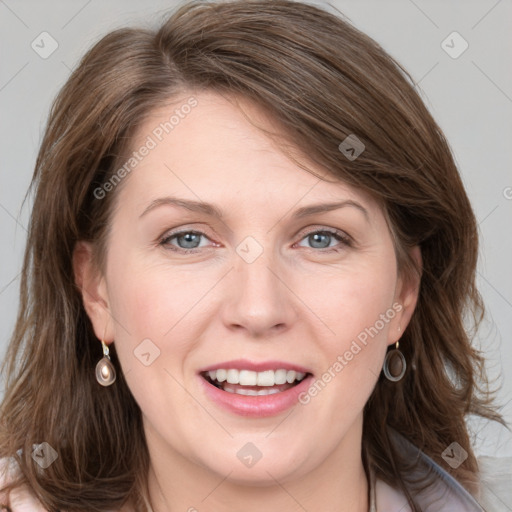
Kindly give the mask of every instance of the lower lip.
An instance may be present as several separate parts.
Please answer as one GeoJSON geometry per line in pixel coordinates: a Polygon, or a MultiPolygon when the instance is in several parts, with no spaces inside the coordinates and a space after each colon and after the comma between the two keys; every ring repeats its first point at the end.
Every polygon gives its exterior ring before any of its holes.
{"type": "Polygon", "coordinates": [[[297,404],[299,395],[307,390],[310,386],[313,376],[309,375],[296,385],[284,391],[269,395],[251,396],[241,395],[224,391],[210,383],[200,375],[198,375],[206,394],[209,399],[222,408],[238,415],[250,417],[265,417],[274,416],[285,411],[297,404]]]}

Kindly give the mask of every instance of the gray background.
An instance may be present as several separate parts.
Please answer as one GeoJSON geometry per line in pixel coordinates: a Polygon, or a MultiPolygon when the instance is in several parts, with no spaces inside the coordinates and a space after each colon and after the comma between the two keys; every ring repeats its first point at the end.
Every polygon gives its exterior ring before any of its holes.
{"type": "MultiPolygon", "coordinates": [[[[510,25],[512,14],[512,4],[506,0],[454,1],[401,0],[389,1],[365,1],[333,0],[332,7],[323,2],[315,2],[335,13],[334,7],[344,13],[354,25],[375,39],[411,73],[424,100],[448,138],[479,221],[482,244],[478,280],[487,308],[487,317],[476,342],[487,354],[489,374],[501,388],[497,397],[507,421],[512,423],[512,238],[510,234],[512,207],[511,140],[512,87],[510,25]],[[458,56],[467,42],[468,48],[458,56]]],[[[32,174],[38,148],[51,102],[82,54],[102,35],[115,28],[129,24],[152,26],[157,25],[166,12],[178,4],[174,1],[111,0],[33,1],[0,0],[0,37],[1,43],[0,94],[1,130],[0,175],[0,356],[4,354],[14,325],[18,301],[19,276],[31,202],[20,208],[32,174]],[[52,44],[59,44],[54,52],[47,56],[52,44]]],[[[471,420],[478,454],[512,455],[511,435],[499,426],[471,420]]]]}

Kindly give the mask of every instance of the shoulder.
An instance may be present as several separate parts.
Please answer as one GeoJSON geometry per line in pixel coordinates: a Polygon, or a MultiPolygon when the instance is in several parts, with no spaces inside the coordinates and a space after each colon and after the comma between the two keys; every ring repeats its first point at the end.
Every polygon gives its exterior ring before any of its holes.
{"type": "MultiPolygon", "coordinates": [[[[408,490],[423,512],[437,512],[447,510],[451,512],[502,512],[504,504],[512,504],[512,491],[509,486],[512,481],[512,458],[480,457],[478,461],[479,469],[479,492],[476,497],[471,494],[449,473],[424,453],[404,438],[395,432],[393,436],[393,441],[413,464],[413,468],[406,476],[408,481],[424,479],[428,483],[426,487],[413,488],[408,484],[408,490]]],[[[391,488],[383,482],[377,481],[376,487],[377,503],[383,506],[377,510],[384,512],[398,509],[405,504],[403,511],[410,511],[407,501],[401,492],[391,488]]]]}
{"type": "MultiPolygon", "coordinates": [[[[0,512],[7,510],[11,512],[48,512],[34,496],[30,491],[27,486],[22,486],[11,491],[9,495],[0,491],[0,512]],[[9,507],[8,509],[2,509],[2,506],[9,507]]],[[[15,479],[19,472],[19,467],[14,457],[5,457],[0,459],[0,489],[15,479]]],[[[129,505],[125,505],[121,510],[112,512],[134,512],[134,509],[129,505]]]]}
{"type": "Polygon", "coordinates": [[[394,512],[398,511],[403,512],[411,512],[411,509],[403,493],[393,488],[381,480],[377,479],[375,485],[376,506],[376,510],[380,512],[394,512]]]}
{"type": "MultiPolygon", "coordinates": [[[[7,506],[11,512],[47,512],[38,500],[34,498],[28,487],[24,485],[11,491],[9,494],[0,491],[0,506],[7,506]]],[[[0,489],[7,485],[15,479],[20,471],[16,460],[12,457],[4,457],[0,459],[0,489]]]]}
{"type": "MultiPolygon", "coordinates": [[[[467,491],[451,487],[437,477],[425,490],[419,492],[409,489],[414,500],[423,512],[440,512],[444,511],[457,512],[497,512],[502,509],[496,508],[482,508],[482,504],[475,500],[467,491]]],[[[378,479],[375,486],[376,488],[376,509],[379,512],[413,512],[406,497],[401,491],[391,487],[386,483],[378,479]]]]}
{"type": "Polygon", "coordinates": [[[510,506],[512,503],[512,489],[511,485],[512,479],[512,457],[496,457],[482,456],[478,458],[478,462],[480,473],[480,495],[479,500],[484,508],[489,511],[502,510],[504,506],[510,506]]]}

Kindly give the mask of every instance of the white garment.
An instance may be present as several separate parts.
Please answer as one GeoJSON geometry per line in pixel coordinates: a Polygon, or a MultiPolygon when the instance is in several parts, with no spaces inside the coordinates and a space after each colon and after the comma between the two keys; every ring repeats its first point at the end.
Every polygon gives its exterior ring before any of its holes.
{"type": "MultiPolygon", "coordinates": [[[[433,504],[423,510],[423,512],[432,512],[436,511],[457,512],[461,511],[465,512],[482,510],[486,512],[512,512],[512,457],[503,458],[495,457],[479,457],[478,462],[480,468],[481,482],[481,494],[477,502],[481,508],[470,507],[452,498],[440,501],[437,505],[433,504]]],[[[375,512],[412,512],[404,495],[380,480],[376,481],[376,507],[375,512]]]]}

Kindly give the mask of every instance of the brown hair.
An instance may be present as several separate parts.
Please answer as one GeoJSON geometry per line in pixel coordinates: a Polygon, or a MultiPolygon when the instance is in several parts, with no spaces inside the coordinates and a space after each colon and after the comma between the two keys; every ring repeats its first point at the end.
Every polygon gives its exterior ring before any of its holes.
{"type": "Polygon", "coordinates": [[[407,249],[419,244],[424,259],[417,307],[400,343],[409,368],[402,380],[394,384],[381,376],[364,410],[363,454],[380,479],[406,492],[403,462],[391,442],[387,427],[393,427],[471,489],[478,469],[464,420],[470,412],[500,421],[490,405],[490,396],[479,384],[486,384],[482,356],[473,348],[463,322],[469,311],[476,329],[484,311],[476,288],[477,224],[447,142],[416,91],[411,78],[377,43],[337,16],[310,5],[287,1],[241,1],[214,3],[194,2],[183,5],[157,30],[121,29],[104,36],[84,57],[53,103],[31,185],[36,191],[22,273],[19,314],[2,372],[7,371],[6,393],[1,407],[0,456],[15,456],[23,474],[19,482],[26,482],[47,510],[106,511],[131,501],[137,510],[143,510],[149,461],[140,411],[124,379],[112,344],[111,355],[119,376],[114,386],[103,388],[95,381],[94,368],[102,354],[73,277],[72,254],[76,241],[85,240],[96,243],[98,268],[102,268],[115,192],[98,201],[93,190],[110,179],[123,162],[138,127],[155,108],[193,91],[209,90],[252,100],[277,118],[292,141],[335,178],[367,191],[382,202],[395,238],[399,270],[413,272],[407,249]],[[31,457],[32,445],[46,441],[60,455],[47,470],[39,472],[31,457]],[[454,439],[470,454],[458,469],[447,468],[440,454],[454,439]],[[337,146],[352,133],[364,143],[366,149],[354,160],[346,159],[337,146]]]}

